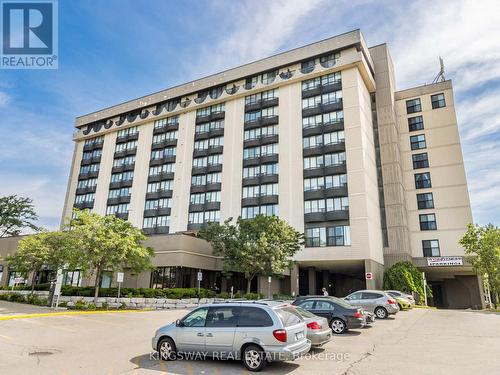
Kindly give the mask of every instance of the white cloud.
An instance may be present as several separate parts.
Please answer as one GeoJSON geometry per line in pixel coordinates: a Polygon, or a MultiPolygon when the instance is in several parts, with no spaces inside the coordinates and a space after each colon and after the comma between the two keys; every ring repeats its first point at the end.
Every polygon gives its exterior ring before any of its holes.
{"type": "Polygon", "coordinates": [[[3,92],[0,92],[0,108],[6,107],[8,103],[9,103],[11,98],[10,97],[7,93],[3,92]]]}

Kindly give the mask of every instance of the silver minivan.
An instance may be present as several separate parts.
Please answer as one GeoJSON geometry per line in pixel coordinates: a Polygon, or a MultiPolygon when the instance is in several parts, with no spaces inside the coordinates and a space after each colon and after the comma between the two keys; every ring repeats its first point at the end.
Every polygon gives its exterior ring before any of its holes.
{"type": "Polygon", "coordinates": [[[209,304],[198,307],[182,318],[157,330],[152,340],[152,348],[159,353],[160,359],[169,360],[180,358],[193,358],[184,354],[196,354],[196,358],[211,357],[221,359],[241,359],[246,368],[251,371],[260,371],[268,362],[293,360],[311,349],[311,344],[306,335],[306,325],[302,317],[297,313],[293,307],[280,305],[276,306],[269,306],[263,303],[253,302],[231,302],[209,304]]]}
{"type": "Polygon", "coordinates": [[[377,318],[381,319],[385,319],[391,314],[396,314],[399,310],[396,300],[385,292],[378,290],[362,290],[352,293],[344,298],[351,306],[361,307],[366,310],[374,313],[377,318]]]}

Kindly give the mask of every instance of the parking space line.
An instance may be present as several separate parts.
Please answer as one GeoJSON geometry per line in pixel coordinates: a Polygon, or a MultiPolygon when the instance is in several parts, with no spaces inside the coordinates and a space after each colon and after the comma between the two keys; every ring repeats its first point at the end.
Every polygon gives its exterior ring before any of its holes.
{"type": "Polygon", "coordinates": [[[160,363],[160,371],[165,374],[168,374],[167,366],[165,362],[165,361],[160,360],[159,365],[160,363]]]}
{"type": "Polygon", "coordinates": [[[66,332],[77,333],[77,331],[64,327],[62,327],[58,325],[51,325],[43,323],[39,321],[31,320],[26,320],[26,322],[40,326],[47,327],[51,329],[56,329],[66,331],[66,332]]]}
{"type": "Polygon", "coordinates": [[[142,309],[140,310],[107,310],[85,311],[66,311],[45,313],[25,314],[16,315],[0,316],[0,321],[4,320],[21,319],[25,319],[41,317],[47,317],[65,315],[84,315],[105,314],[126,313],[130,313],[134,312],[135,313],[153,311],[153,309],[142,309]]]}
{"type": "Polygon", "coordinates": [[[11,341],[14,339],[10,337],[9,336],[3,335],[2,335],[0,333],[0,337],[7,340],[11,341]]]}

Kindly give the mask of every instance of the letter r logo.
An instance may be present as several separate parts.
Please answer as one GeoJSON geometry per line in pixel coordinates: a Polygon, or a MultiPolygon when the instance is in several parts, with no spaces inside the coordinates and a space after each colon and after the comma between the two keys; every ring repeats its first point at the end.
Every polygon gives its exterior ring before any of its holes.
{"type": "Polygon", "coordinates": [[[53,52],[53,4],[50,2],[29,2],[31,3],[3,1],[2,4],[2,41],[3,39],[2,51],[4,55],[51,55],[53,52]]]}

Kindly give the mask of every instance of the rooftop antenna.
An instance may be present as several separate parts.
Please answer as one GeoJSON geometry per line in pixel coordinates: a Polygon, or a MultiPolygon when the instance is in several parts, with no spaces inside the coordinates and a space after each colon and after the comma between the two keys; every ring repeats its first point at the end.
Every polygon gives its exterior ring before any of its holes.
{"type": "Polygon", "coordinates": [[[440,70],[436,77],[434,79],[432,83],[436,83],[445,81],[444,63],[442,57],[439,57],[440,65],[440,70]]]}

